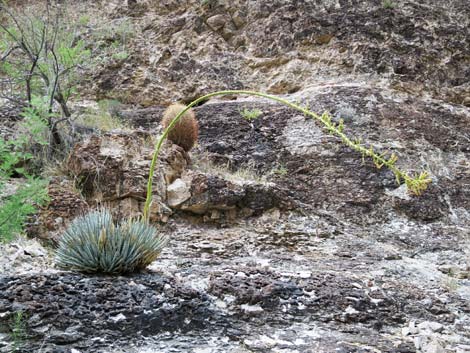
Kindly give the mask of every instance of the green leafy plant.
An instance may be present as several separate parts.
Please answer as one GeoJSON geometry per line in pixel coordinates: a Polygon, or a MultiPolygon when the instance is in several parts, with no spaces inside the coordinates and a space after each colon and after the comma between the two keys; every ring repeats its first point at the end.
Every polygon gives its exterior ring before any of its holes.
{"type": "Polygon", "coordinates": [[[164,141],[183,115],[193,107],[215,96],[231,95],[238,94],[263,97],[283,104],[297,110],[319,122],[327,132],[339,138],[345,145],[362,154],[363,158],[368,157],[372,159],[377,168],[386,167],[394,173],[396,180],[398,184],[405,183],[410,193],[418,195],[425,191],[427,187],[431,182],[429,174],[425,171],[418,174],[412,175],[399,169],[396,165],[398,158],[393,152],[389,157],[386,153],[377,153],[372,146],[366,146],[358,139],[353,140],[347,137],[344,132],[344,124],[342,120],[337,123],[333,122],[330,114],[326,112],[321,115],[312,112],[307,108],[291,102],[285,99],[259,92],[240,90],[226,90],[211,93],[198,98],[190,103],[177,114],[168,125],[156,143],[155,149],[151,163],[147,188],[147,195],[143,213],[144,220],[148,221],[153,191],[153,175],[161,148],[164,141]]]}
{"type": "Polygon", "coordinates": [[[396,4],[393,1],[389,0],[384,0],[382,3],[383,8],[387,9],[391,9],[395,8],[396,4]]]}
{"type": "Polygon", "coordinates": [[[245,107],[244,109],[240,111],[240,113],[244,119],[249,121],[257,119],[263,112],[261,110],[257,109],[249,109],[245,107]]]}
{"type": "Polygon", "coordinates": [[[90,22],[91,18],[90,15],[85,14],[85,15],[80,16],[78,20],[78,23],[82,26],[87,26],[90,22]]]}
{"type": "Polygon", "coordinates": [[[13,347],[12,351],[16,351],[21,347],[27,335],[26,332],[26,327],[25,314],[20,310],[15,313],[10,327],[11,329],[11,338],[13,342],[13,347]]]}
{"type": "MultiPolygon", "coordinates": [[[[26,107],[24,114],[24,119],[21,124],[20,128],[21,132],[13,139],[8,140],[0,139],[0,241],[11,241],[15,235],[21,233],[28,217],[36,211],[37,207],[46,203],[48,199],[47,194],[47,181],[43,179],[36,177],[30,172],[34,163],[30,160],[36,161],[34,154],[34,147],[38,146],[40,147],[47,144],[46,126],[44,121],[41,116],[41,112],[33,107],[26,107]],[[22,176],[21,180],[12,176],[22,176]]],[[[32,103],[36,104],[36,100],[34,98],[32,103]]]]}
{"type": "Polygon", "coordinates": [[[129,53],[127,51],[123,50],[113,54],[112,56],[115,60],[122,61],[126,60],[129,56],[129,53]]]}
{"type": "Polygon", "coordinates": [[[158,257],[168,238],[158,234],[156,228],[143,221],[131,219],[117,224],[113,222],[110,212],[106,210],[98,210],[74,220],[60,240],[56,256],[56,263],[60,268],[90,273],[97,272],[112,274],[134,272],[145,268],[158,257]]]}
{"type": "MultiPolygon", "coordinates": [[[[25,223],[29,216],[36,212],[38,206],[46,203],[48,199],[47,190],[47,181],[37,178],[29,177],[26,182],[17,188],[12,194],[2,198],[2,202],[0,206],[0,241],[4,242],[12,240],[16,234],[18,234],[22,232],[25,223]]],[[[4,184],[0,184],[0,189],[5,190],[4,184]]]]}

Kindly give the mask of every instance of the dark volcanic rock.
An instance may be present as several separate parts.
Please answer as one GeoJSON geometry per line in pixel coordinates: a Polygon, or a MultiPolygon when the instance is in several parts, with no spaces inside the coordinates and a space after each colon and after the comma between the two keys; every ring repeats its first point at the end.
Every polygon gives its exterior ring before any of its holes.
{"type": "Polygon", "coordinates": [[[26,318],[28,344],[24,352],[30,352],[44,345],[48,353],[56,350],[47,350],[55,345],[74,347],[91,352],[101,346],[105,346],[117,340],[121,341],[143,336],[156,335],[165,331],[178,331],[183,332],[205,328],[214,319],[207,296],[194,290],[176,283],[174,279],[153,275],[145,275],[130,277],[89,277],[73,274],[51,274],[21,277],[1,277],[0,282],[0,311],[2,315],[0,327],[8,328],[15,312],[22,311],[26,318]]]}
{"type": "Polygon", "coordinates": [[[463,171],[464,166],[468,166],[468,137],[470,133],[470,116],[467,111],[456,106],[446,106],[407,96],[397,96],[397,92],[357,86],[339,85],[333,87],[317,88],[292,97],[310,103],[311,110],[317,112],[328,110],[337,117],[345,117],[345,133],[351,137],[361,137],[363,141],[379,150],[397,153],[399,157],[399,167],[412,173],[426,168],[431,172],[434,186],[422,197],[407,196],[408,201],[399,201],[389,194],[396,191],[398,186],[392,173],[384,168],[379,170],[368,160],[363,161],[359,154],[341,145],[339,140],[328,135],[317,123],[293,110],[268,102],[262,105],[261,101],[210,103],[198,108],[197,112],[200,122],[200,144],[218,164],[229,164],[235,170],[250,164],[261,174],[270,175],[269,179],[287,191],[294,200],[314,208],[324,208],[338,212],[345,218],[359,222],[367,222],[372,217],[375,221],[388,219],[394,209],[412,218],[427,220],[437,219],[449,214],[449,205],[466,208],[469,174],[463,171]],[[243,107],[262,109],[263,114],[253,122],[246,121],[239,114],[243,107]],[[284,173],[277,172],[281,165],[284,169],[284,173]]]}
{"type": "Polygon", "coordinates": [[[431,299],[434,304],[431,308],[426,305],[418,304],[421,297],[414,292],[412,288],[401,287],[399,291],[386,291],[380,290],[380,284],[373,284],[365,285],[349,278],[338,275],[323,275],[303,276],[306,278],[285,278],[281,274],[254,268],[237,268],[211,274],[209,292],[221,298],[227,295],[232,295],[236,299],[229,304],[232,310],[244,311],[243,304],[259,305],[259,311],[267,310],[272,315],[289,315],[291,320],[301,319],[305,315],[309,315],[311,319],[321,322],[336,321],[342,323],[362,323],[366,326],[379,330],[385,325],[394,325],[405,322],[408,314],[413,313],[415,318],[428,319],[438,313],[452,322],[455,318],[440,300],[436,297],[431,299]]]}
{"type": "Polygon", "coordinates": [[[445,190],[440,190],[435,186],[431,185],[427,191],[423,194],[415,197],[397,198],[395,200],[395,207],[409,217],[413,219],[426,221],[430,221],[438,219],[445,215],[449,212],[449,206],[445,200],[444,201],[445,190]]]}
{"type": "Polygon", "coordinates": [[[220,217],[219,213],[223,213],[228,220],[237,218],[241,214],[248,216],[254,215],[258,216],[267,210],[274,208],[279,208],[284,210],[293,208],[295,203],[289,197],[287,191],[277,187],[274,183],[269,184],[245,183],[237,184],[213,175],[194,172],[188,172],[184,178],[190,180],[189,190],[191,195],[188,200],[182,203],[179,207],[183,210],[198,214],[202,214],[211,215],[212,218],[216,217],[220,217]]]}
{"type": "MultiPolygon", "coordinates": [[[[438,321],[442,323],[453,323],[456,319],[449,307],[436,296],[423,296],[412,286],[403,286],[379,281],[366,283],[339,275],[301,272],[293,278],[288,274],[255,267],[237,267],[210,273],[208,294],[185,285],[175,278],[154,274],[143,274],[130,277],[92,277],[67,273],[2,277],[0,281],[0,333],[7,333],[11,330],[13,317],[19,310],[23,313],[25,330],[20,352],[28,352],[40,349],[44,352],[57,352],[58,347],[68,352],[72,348],[85,352],[107,351],[110,346],[116,347],[133,344],[141,345],[144,337],[163,337],[167,334],[192,336],[205,335],[225,337],[234,343],[250,335],[253,325],[281,328],[288,334],[290,326],[312,324],[334,325],[343,332],[356,333],[363,331],[376,332],[377,337],[372,342],[378,347],[390,347],[391,343],[377,334],[387,331],[387,327],[403,324],[409,319],[438,321]]],[[[5,351],[0,344],[0,351],[5,351]]]]}

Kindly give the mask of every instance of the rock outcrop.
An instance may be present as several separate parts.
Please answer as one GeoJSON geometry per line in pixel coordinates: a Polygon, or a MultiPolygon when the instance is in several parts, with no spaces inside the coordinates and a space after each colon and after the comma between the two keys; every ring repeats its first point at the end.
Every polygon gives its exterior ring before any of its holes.
{"type": "MultiPolygon", "coordinates": [[[[148,175],[154,144],[151,134],[140,131],[131,132],[114,132],[91,136],[75,146],[68,159],[67,166],[75,186],[83,194],[83,199],[62,187],[51,186],[50,191],[52,202],[42,213],[37,222],[41,224],[41,228],[35,231],[43,234],[58,234],[58,230],[63,230],[63,224],[90,208],[103,206],[110,207],[116,217],[139,217],[142,213],[146,195],[148,175]],[[64,215],[63,210],[71,210],[69,215],[64,215]]],[[[176,209],[202,216],[206,221],[221,222],[229,222],[241,217],[260,214],[271,208],[292,208],[293,203],[284,191],[273,184],[261,184],[251,181],[236,184],[220,177],[209,174],[191,170],[190,157],[182,148],[168,141],[163,148],[154,177],[152,202],[150,216],[151,221],[167,221],[169,217],[176,209]]]]}
{"type": "Polygon", "coordinates": [[[188,101],[205,93],[220,89],[250,88],[277,94],[286,94],[302,90],[311,85],[334,79],[362,76],[368,79],[387,79],[389,86],[401,91],[420,95],[424,92],[447,102],[469,106],[469,49],[468,4],[463,0],[454,0],[445,3],[432,0],[413,2],[397,0],[391,1],[389,7],[384,1],[301,1],[295,0],[255,1],[240,0],[234,1],[212,0],[168,1],[144,0],[139,2],[140,10],[130,11],[123,2],[88,2],[95,12],[107,12],[108,16],[125,19],[130,17],[135,35],[129,44],[130,58],[124,62],[112,62],[95,72],[89,86],[93,95],[117,97],[129,103],[139,103],[147,106],[167,103],[174,100],[188,101]]]}
{"type": "MultiPolygon", "coordinates": [[[[116,218],[129,217],[137,217],[142,214],[146,193],[146,188],[154,144],[153,137],[149,133],[136,131],[134,132],[113,132],[104,134],[100,136],[95,135],[76,145],[71,153],[67,163],[69,170],[87,201],[90,205],[111,207],[116,218]]],[[[183,149],[175,145],[169,144],[165,149],[154,177],[154,189],[150,217],[152,221],[166,220],[171,211],[166,205],[166,185],[180,177],[188,162],[187,155],[183,149]]]]}
{"type": "Polygon", "coordinates": [[[51,179],[48,188],[48,193],[49,201],[45,207],[43,207],[35,217],[31,217],[31,221],[28,225],[27,230],[27,234],[31,237],[35,237],[56,243],[71,220],[86,213],[90,208],[89,204],[83,198],[75,187],[73,181],[66,178],[60,178],[56,177],[51,179]]]}

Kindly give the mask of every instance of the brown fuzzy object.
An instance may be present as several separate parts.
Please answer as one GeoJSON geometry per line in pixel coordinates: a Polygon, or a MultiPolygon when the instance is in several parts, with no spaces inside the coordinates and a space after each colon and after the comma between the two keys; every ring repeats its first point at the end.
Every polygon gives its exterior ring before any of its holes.
{"type": "MultiPolygon", "coordinates": [[[[199,129],[198,123],[195,117],[195,112],[191,109],[186,112],[174,126],[172,130],[169,132],[168,137],[172,142],[182,147],[185,151],[189,151],[195,144],[197,142],[199,129]]],[[[163,115],[162,124],[163,128],[166,129],[177,114],[187,106],[178,103],[174,103],[167,108],[163,115]]]]}

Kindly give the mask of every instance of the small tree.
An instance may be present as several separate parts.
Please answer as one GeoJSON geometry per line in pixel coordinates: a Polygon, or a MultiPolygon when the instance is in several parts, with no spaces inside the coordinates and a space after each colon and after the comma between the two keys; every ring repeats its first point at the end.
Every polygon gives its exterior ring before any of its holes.
{"type": "Polygon", "coordinates": [[[17,103],[31,107],[35,96],[46,98],[48,106],[46,118],[51,136],[51,148],[63,143],[57,128],[58,122],[69,121],[71,114],[67,103],[70,97],[74,93],[79,69],[90,56],[90,51],[85,48],[85,43],[78,39],[79,35],[77,28],[72,20],[66,18],[66,11],[63,5],[52,3],[46,0],[42,7],[26,9],[21,15],[4,2],[0,2],[0,73],[3,77],[1,81],[0,96],[17,103]],[[61,113],[58,117],[53,113],[55,103],[59,104],[61,113]]]}

